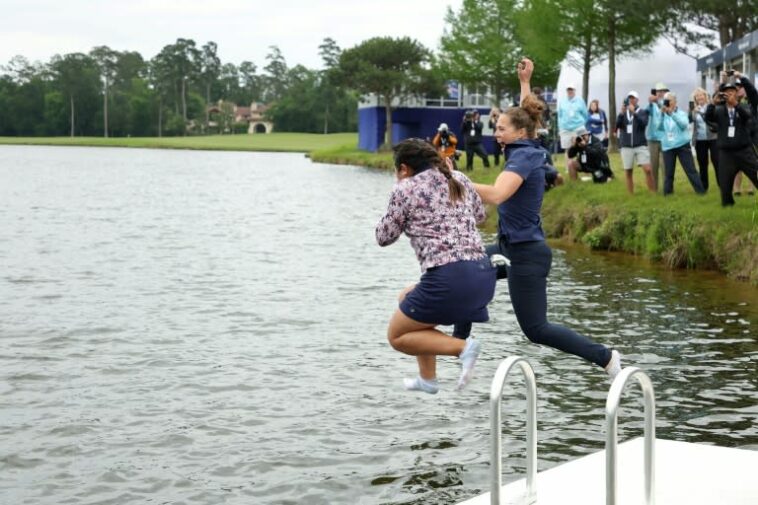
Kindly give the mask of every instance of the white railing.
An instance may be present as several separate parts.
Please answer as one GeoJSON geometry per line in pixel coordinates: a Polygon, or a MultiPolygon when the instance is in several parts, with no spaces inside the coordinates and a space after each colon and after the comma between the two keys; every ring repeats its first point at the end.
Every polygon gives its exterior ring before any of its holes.
{"type": "Polygon", "coordinates": [[[605,449],[606,463],[606,505],[617,505],[617,415],[621,397],[624,387],[632,377],[636,378],[642,390],[644,405],[644,461],[645,505],[654,505],[655,501],[654,491],[655,485],[654,451],[655,435],[655,401],[653,385],[648,376],[641,369],[634,367],[629,367],[622,370],[614,380],[609,391],[606,404],[606,445],[605,449]]]}
{"type": "Polygon", "coordinates": [[[537,434],[536,419],[536,382],[533,370],[529,363],[521,357],[511,356],[501,363],[492,382],[490,396],[491,419],[492,455],[491,505],[500,505],[500,494],[502,483],[501,401],[505,381],[513,367],[518,366],[523,373],[525,379],[527,391],[526,452],[526,467],[527,467],[525,504],[533,504],[536,500],[536,476],[537,472],[536,449],[537,434]]]}

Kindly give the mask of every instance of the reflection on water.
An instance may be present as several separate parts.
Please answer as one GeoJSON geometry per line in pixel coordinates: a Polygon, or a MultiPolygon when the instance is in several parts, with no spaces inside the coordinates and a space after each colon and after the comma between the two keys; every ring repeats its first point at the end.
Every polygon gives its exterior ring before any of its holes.
{"type": "MultiPolygon", "coordinates": [[[[217,503],[400,504],[454,503],[487,490],[489,466],[488,382],[502,359],[514,353],[528,357],[538,376],[540,470],[602,448],[606,382],[603,372],[576,359],[527,342],[517,328],[505,285],[499,286],[488,324],[474,326],[484,350],[475,381],[463,395],[454,393],[456,361],[443,359],[438,370],[444,391],[432,398],[402,392],[400,379],[414,370],[414,361],[389,349],[383,334],[398,291],[418,277],[418,268],[407,241],[382,250],[373,243],[373,225],[385,207],[392,180],[389,174],[356,168],[312,164],[300,155],[73,148],[0,147],[0,350],[0,503],[217,503]]],[[[656,386],[659,437],[758,449],[758,381],[756,373],[758,311],[756,289],[709,273],[669,272],[626,257],[569,248],[556,253],[550,286],[550,316],[624,352],[627,362],[645,368],[656,386]]],[[[524,474],[523,392],[516,378],[504,401],[505,480],[524,474]]],[[[635,394],[629,394],[620,418],[621,438],[641,434],[642,412],[635,394]]]]}

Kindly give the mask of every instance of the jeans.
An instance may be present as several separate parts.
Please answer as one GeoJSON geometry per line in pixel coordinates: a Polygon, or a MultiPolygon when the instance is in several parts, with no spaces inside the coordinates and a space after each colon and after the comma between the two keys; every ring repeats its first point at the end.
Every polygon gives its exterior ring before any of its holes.
{"type": "Polygon", "coordinates": [[[665,168],[665,178],[663,188],[663,195],[673,194],[674,175],[677,157],[681,163],[683,169],[696,193],[701,194],[705,192],[698,173],[695,168],[692,154],[690,144],[685,145],[665,151],[663,153],[665,168]]]}
{"type": "Polygon", "coordinates": [[[501,253],[510,260],[507,277],[511,301],[519,325],[527,338],[534,343],[545,345],[582,358],[604,368],[611,360],[611,350],[568,328],[549,323],[547,319],[547,277],[551,267],[552,252],[544,241],[528,242],[508,245],[502,238],[497,244],[487,246],[487,255],[501,253]]]}

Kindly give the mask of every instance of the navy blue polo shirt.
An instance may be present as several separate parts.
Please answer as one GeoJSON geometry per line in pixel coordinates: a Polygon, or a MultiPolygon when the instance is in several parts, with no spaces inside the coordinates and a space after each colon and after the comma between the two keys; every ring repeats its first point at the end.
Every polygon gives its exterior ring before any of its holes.
{"type": "Polygon", "coordinates": [[[538,140],[528,140],[524,139],[507,145],[505,149],[505,156],[506,160],[504,170],[514,172],[524,179],[522,184],[510,198],[498,206],[499,222],[499,234],[505,238],[509,243],[515,243],[535,241],[544,241],[545,237],[541,225],[540,213],[545,187],[545,167],[549,154],[540,144],[538,140]]]}

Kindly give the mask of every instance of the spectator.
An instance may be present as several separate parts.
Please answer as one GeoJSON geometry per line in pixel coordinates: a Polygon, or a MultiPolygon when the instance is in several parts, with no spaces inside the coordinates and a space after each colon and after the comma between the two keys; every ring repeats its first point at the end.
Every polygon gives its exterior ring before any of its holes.
{"type": "Polygon", "coordinates": [[[588,113],[588,118],[586,122],[586,128],[592,135],[602,142],[603,146],[607,149],[608,145],[608,122],[606,112],[599,107],[599,100],[595,99],[590,102],[588,113]]]}
{"type": "Polygon", "coordinates": [[[567,97],[560,100],[558,104],[558,123],[561,149],[566,150],[566,166],[568,167],[568,150],[574,141],[576,134],[579,128],[583,128],[588,118],[587,107],[584,101],[581,97],[576,96],[576,87],[573,83],[566,86],[567,97]]]}
{"type": "Polygon", "coordinates": [[[688,119],[686,113],[678,109],[676,95],[672,92],[667,92],[664,97],[660,113],[655,128],[661,136],[661,147],[663,154],[665,173],[665,178],[663,186],[663,195],[673,194],[673,189],[676,160],[678,158],[690,182],[696,193],[701,194],[705,192],[695,167],[690,145],[690,135],[688,131],[688,119]]]}
{"type": "Polygon", "coordinates": [[[607,153],[601,141],[584,128],[579,128],[574,142],[568,151],[568,156],[570,160],[568,166],[570,178],[576,180],[578,172],[590,173],[594,183],[604,183],[613,178],[607,153]]]}
{"type": "Polygon", "coordinates": [[[457,170],[456,160],[457,156],[456,154],[457,138],[452,132],[450,132],[446,123],[441,123],[438,128],[438,132],[432,141],[432,144],[437,150],[443,159],[451,159],[453,166],[453,168],[457,170]]]}
{"type": "MultiPolygon", "coordinates": [[[[733,75],[735,76],[735,85],[737,86],[738,98],[741,100],[746,99],[750,108],[753,119],[753,124],[752,137],[754,146],[758,146],[758,92],[750,80],[740,73],[735,71],[733,75]]],[[[734,194],[737,196],[741,195],[742,173],[738,172],[735,178],[734,187],[734,194]]],[[[725,82],[726,74],[722,72],[722,82],[725,82]]],[[[748,190],[748,195],[754,195],[754,190],[748,190]]]]}
{"type": "Polygon", "coordinates": [[[716,140],[717,136],[716,134],[705,121],[705,113],[709,100],[708,94],[704,88],[696,88],[693,94],[694,106],[690,114],[690,118],[693,125],[693,129],[692,144],[694,145],[700,174],[701,183],[706,191],[709,189],[709,178],[708,174],[709,158],[709,152],[711,163],[714,168],[717,184],[719,180],[718,173],[718,153],[716,140]]]}
{"type": "Polygon", "coordinates": [[[481,157],[486,168],[490,167],[488,155],[482,144],[482,133],[483,125],[479,118],[479,112],[475,110],[465,112],[463,123],[461,126],[463,133],[465,143],[466,157],[466,170],[469,171],[473,170],[473,163],[475,154],[481,157]]]}
{"type": "MultiPolygon", "coordinates": [[[[540,124],[537,126],[536,133],[541,146],[549,152],[553,152],[553,141],[550,134],[551,122],[551,113],[548,105],[543,98],[543,90],[539,87],[534,87],[531,91],[533,97],[539,101],[543,108],[541,115],[540,124]]],[[[562,178],[560,180],[562,184],[562,178]]]]}
{"type": "Polygon", "coordinates": [[[648,189],[652,192],[656,192],[656,187],[650,164],[650,158],[645,131],[649,121],[649,115],[648,111],[639,107],[639,94],[635,91],[630,91],[616,120],[615,129],[620,142],[622,163],[625,173],[627,192],[634,194],[633,170],[635,162],[642,168],[645,174],[648,189]]]}
{"type": "Polygon", "coordinates": [[[648,117],[648,127],[646,131],[646,136],[650,158],[651,168],[656,191],[660,190],[659,177],[659,171],[661,155],[661,134],[656,125],[660,122],[661,116],[661,108],[664,95],[669,91],[668,87],[659,81],[651,91],[649,98],[648,117]]]}
{"type": "Polygon", "coordinates": [[[495,166],[499,166],[500,160],[500,156],[502,151],[502,147],[498,142],[494,135],[496,128],[497,121],[501,112],[498,107],[493,107],[490,112],[489,117],[488,125],[493,134],[494,156],[494,162],[495,166]]]}
{"type": "Polygon", "coordinates": [[[738,103],[737,87],[734,83],[727,82],[721,85],[715,99],[706,109],[705,120],[717,124],[717,142],[719,149],[719,168],[718,172],[722,206],[729,206],[734,205],[735,201],[732,194],[732,187],[736,173],[740,170],[749,177],[754,186],[758,188],[758,158],[751,136],[753,125],[753,120],[751,112],[747,105],[738,103]]]}

